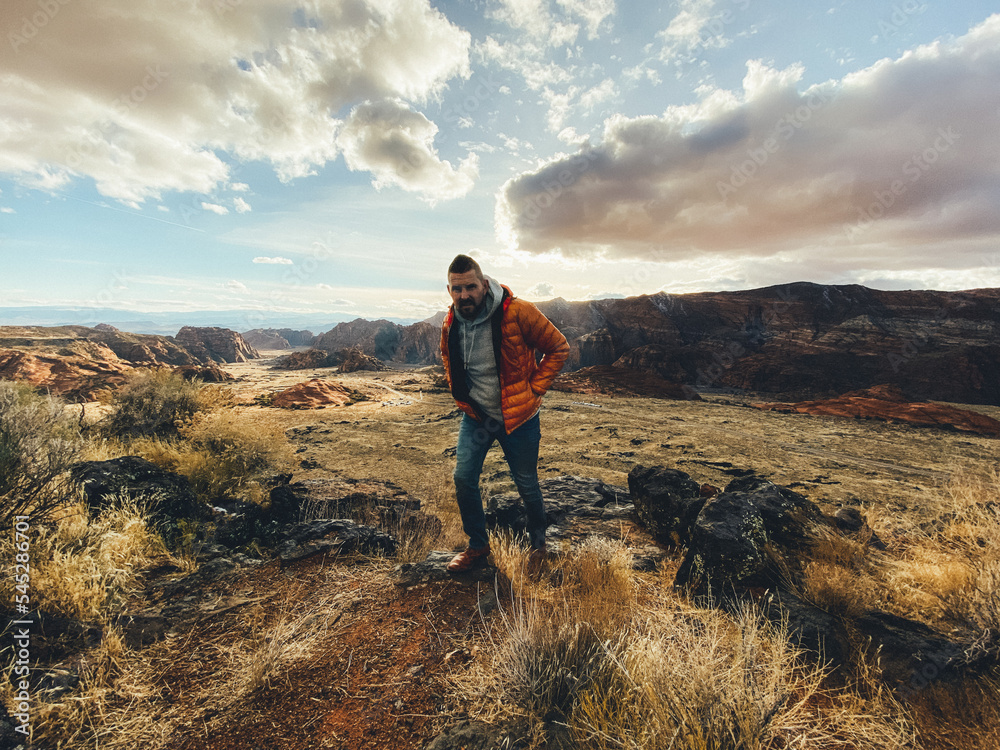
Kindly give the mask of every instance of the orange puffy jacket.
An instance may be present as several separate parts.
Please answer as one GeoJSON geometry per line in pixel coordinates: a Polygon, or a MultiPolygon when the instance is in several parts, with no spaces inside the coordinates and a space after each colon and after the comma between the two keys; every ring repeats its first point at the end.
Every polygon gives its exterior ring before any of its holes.
{"type": "MultiPolygon", "coordinates": [[[[531,303],[515,297],[509,288],[501,284],[503,292],[502,300],[490,321],[501,389],[501,408],[505,430],[508,435],[536,413],[543,397],[569,356],[569,345],[564,335],[531,303]],[[536,358],[536,350],[544,354],[539,362],[536,358]]],[[[484,416],[470,396],[458,342],[458,327],[453,326],[455,311],[453,304],[443,324],[441,338],[441,350],[444,367],[449,386],[459,408],[479,421],[483,421],[484,416]]]]}

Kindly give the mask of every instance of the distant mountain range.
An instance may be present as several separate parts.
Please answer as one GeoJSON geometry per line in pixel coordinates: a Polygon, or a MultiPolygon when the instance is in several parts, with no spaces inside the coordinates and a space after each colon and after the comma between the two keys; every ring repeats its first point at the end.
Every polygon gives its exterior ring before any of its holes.
{"type": "MultiPolygon", "coordinates": [[[[77,325],[92,327],[102,323],[133,333],[165,335],[174,335],[184,326],[228,328],[239,332],[259,328],[275,328],[308,329],[314,331],[326,331],[338,323],[353,320],[353,316],[342,314],[302,314],[252,310],[193,311],[159,312],[151,313],[107,308],[36,306],[0,307],[0,326],[54,326],[77,325]]],[[[394,318],[390,321],[403,325],[418,322],[418,318],[394,318]]]]}

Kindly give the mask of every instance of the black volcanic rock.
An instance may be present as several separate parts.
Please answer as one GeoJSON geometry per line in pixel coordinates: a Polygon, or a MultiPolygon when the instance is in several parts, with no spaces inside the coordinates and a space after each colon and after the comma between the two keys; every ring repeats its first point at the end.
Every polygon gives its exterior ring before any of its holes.
{"type": "Polygon", "coordinates": [[[638,518],[657,540],[679,546],[686,542],[691,528],[706,501],[700,494],[700,485],[684,472],[668,468],[637,466],[628,473],[628,485],[638,518]]]}
{"type": "Polygon", "coordinates": [[[813,542],[813,527],[826,521],[816,505],[800,494],[755,476],[737,478],[729,483],[723,492],[706,501],[689,529],[687,539],[679,535],[679,542],[687,544],[687,551],[675,579],[675,585],[701,593],[726,591],[736,587],[777,585],[797,558],[813,542]]]}

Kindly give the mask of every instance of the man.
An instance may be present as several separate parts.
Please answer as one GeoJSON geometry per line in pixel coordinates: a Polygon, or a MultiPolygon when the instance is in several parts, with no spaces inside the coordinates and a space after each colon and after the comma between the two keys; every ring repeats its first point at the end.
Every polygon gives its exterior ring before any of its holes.
{"type": "Polygon", "coordinates": [[[457,405],[465,412],[459,431],[455,477],[456,494],[465,533],[469,536],[468,548],[454,557],[446,569],[458,573],[485,562],[490,551],[479,481],[485,456],[495,440],[499,442],[526,510],[528,536],[532,550],[528,568],[537,570],[546,557],[545,531],[546,517],[537,475],[537,463],[540,435],[538,411],[543,397],[570,353],[567,340],[533,304],[515,297],[509,288],[482,274],[479,264],[469,256],[459,254],[449,266],[447,288],[454,302],[442,327],[441,348],[446,376],[457,405]],[[544,355],[538,362],[536,350],[544,355]]]}

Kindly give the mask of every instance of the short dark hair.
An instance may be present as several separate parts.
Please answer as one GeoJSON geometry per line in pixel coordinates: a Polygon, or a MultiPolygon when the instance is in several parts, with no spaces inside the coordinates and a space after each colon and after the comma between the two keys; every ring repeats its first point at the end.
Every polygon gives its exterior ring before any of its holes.
{"type": "Polygon", "coordinates": [[[483,273],[477,261],[468,255],[463,254],[459,254],[452,261],[448,269],[448,274],[462,274],[470,271],[474,271],[479,279],[483,281],[483,273]]]}

